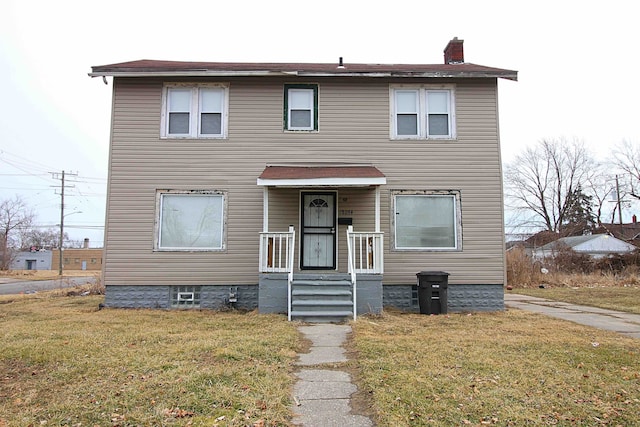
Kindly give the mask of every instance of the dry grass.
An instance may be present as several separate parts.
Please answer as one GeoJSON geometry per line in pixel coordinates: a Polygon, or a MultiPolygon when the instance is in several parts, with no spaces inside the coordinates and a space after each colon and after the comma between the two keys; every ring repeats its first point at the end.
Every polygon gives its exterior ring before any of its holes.
{"type": "Polygon", "coordinates": [[[592,426],[600,425],[619,426],[637,425],[640,408],[640,340],[516,310],[507,312],[468,315],[460,314],[434,316],[394,313],[386,313],[380,318],[362,319],[352,324],[354,332],[351,346],[357,358],[359,388],[369,396],[379,426],[411,426],[498,425],[502,426],[549,425],[592,426]]]}
{"type": "Polygon", "coordinates": [[[103,297],[93,296],[55,298],[49,293],[27,296],[13,296],[0,305],[0,413],[0,426],[54,425],[95,426],[172,425],[215,426],[288,425],[290,418],[290,390],[293,382],[291,371],[300,341],[295,326],[282,316],[232,312],[97,309],[103,297]]]}
{"type": "MultiPolygon", "coordinates": [[[[541,261],[535,260],[528,256],[522,248],[515,248],[507,252],[506,258],[507,268],[507,283],[515,288],[537,288],[541,285],[548,287],[640,287],[640,270],[638,266],[632,265],[615,272],[603,268],[592,272],[584,272],[578,271],[570,272],[553,264],[550,260],[541,261]],[[543,273],[543,266],[549,272],[543,273]]],[[[572,257],[569,255],[563,260],[564,264],[570,264],[573,257],[577,262],[584,261],[583,256],[576,255],[572,257]]]]}

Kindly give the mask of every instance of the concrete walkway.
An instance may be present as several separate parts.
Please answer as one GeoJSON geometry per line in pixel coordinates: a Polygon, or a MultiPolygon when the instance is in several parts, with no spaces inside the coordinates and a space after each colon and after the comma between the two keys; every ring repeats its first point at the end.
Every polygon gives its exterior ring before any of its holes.
{"type": "Polygon", "coordinates": [[[541,298],[511,293],[505,293],[505,306],[509,308],[515,308],[539,313],[558,318],[593,327],[606,330],[614,331],[629,337],[640,338],[640,315],[620,312],[616,311],[549,300],[541,298]]]}
{"type": "Polygon", "coordinates": [[[323,324],[307,326],[300,326],[299,329],[312,343],[309,353],[299,355],[298,365],[303,367],[297,374],[298,380],[294,387],[293,423],[298,426],[311,427],[369,427],[374,425],[370,418],[352,413],[350,396],[358,389],[351,381],[350,374],[339,369],[339,364],[348,360],[342,346],[351,330],[349,325],[323,324]]]}

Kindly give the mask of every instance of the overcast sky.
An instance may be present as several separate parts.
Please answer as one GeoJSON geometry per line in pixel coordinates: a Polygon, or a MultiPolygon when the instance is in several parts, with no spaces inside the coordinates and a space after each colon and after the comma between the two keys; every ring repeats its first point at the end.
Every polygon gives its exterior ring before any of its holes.
{"type": "Polygon", "coordinates": [[[346,63],[443,63],[443,48],[454,35],[463,40],[466,62],[519,71],[519,82],[499,81],[500,121],[503,162],[510,162],[523,148],[545,138],[581,138],[597,156],[605,158],[610,148],[624,139],[640,143],[640,128],[637,103],[640,96],[640,80],[637,75],[639,34],[634,1],[607,2],[542,0],[531,2],[461,0],[450,2],[396,0],[392,2],[352,1],[161,1],[112,0],[108,2],[3,0],[0,30],[0,200],[19,195],[36,210],[39,225],[59,225],[60,207],[59,182],[49,172],[73,171],[65,203],[65,213],[80,211],[64,219],[71,239],[91,238],[92,246],[102,246],[107,172],[111,93],[112,85],[87,76],[92,66],[141,59],[259,62],[336,62],[341,55],[346,63]]]}

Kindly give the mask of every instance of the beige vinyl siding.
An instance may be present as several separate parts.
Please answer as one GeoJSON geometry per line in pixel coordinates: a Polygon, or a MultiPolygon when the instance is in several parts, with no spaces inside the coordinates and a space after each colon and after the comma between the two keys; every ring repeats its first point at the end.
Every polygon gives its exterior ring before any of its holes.
{"type": "MultiPolygon", "coordinates": [[[[229,84],[229,104],[228,139],[160,139],[160,118],[163,81],[158,79],[115,78],[105,264],[106,285],[131,284],[250,284],[258,282],[258,234],[262,231],[263,193],[255,181],[267,164],[306,162],[340,162],[373,164],[387,176],[387,184],[381,188],[381,229],[385,234],[385,284],[415,283],[415,273],[422,270],[444,270],[449,272],[451,283],[502,284],[504,275],[501,176],[497,126],[496,80],[490,79],[439,80],[435,83],[454,83],[456,87],[457,140],[389,140],[389,84],[408,83],[405,79],[343,79],[229,78],[214,81],[229,84]],[[226,191],[227,197],[226,249],[222,252],[154,252],[154,225],[157,217],[155,197],[157,189],[226,191]],[[459,252],[410,252],[392,250],[391,231],[391,190],[459,190],[461,195],[463,244],[459,252]],[[314,83],[319,85],[319,132],[283,132],[283,87],[284,83],[314,83]]],[[[269,189],[269,230],[286,231],[290,223],[299,231],[300,189],[269,189]]],[[[337,209],[351,209],[355,231],[374,231],[374,189],[338,188],[337,209]]],[[[346,272],[345,226],[338,226],[338,269],[346,272]]],[[[415,83],[433,83],[422,78],[415,83]]]]}

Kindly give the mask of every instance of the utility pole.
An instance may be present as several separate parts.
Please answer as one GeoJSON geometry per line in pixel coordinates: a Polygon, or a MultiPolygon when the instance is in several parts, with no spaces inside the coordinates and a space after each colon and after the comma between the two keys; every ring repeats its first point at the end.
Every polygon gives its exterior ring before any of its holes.
{"type": "Polygon", "coordinates": [[[618,184],[618,175],[616,175],[616,194],[618,198],[618,219],[620,222],[620,226],[622,226],[622,205],[620,202],[620,184],[618,184]]]}
{"type": "Polygon", "coordinates": [[[60,227],[59,250],[59,269],[58,273],[61,277],[63,273],[63,251],[64,229],[64,201],[65,179],[65,172],[63,169],[61,176],[61,206],[60,227]]]}
{"type": "Polygon", "coordinates": [[[616,175],[616,188],[617,198],[618,212],[620,227],[620,236],[623,240],[625,237],[623,227],[622,217],[622,213],[621,210],[622,206],[620,198],[620,193],[618,175],[616,175]]]}
{"type": "Polygon", "coordinates": [[[617,174],[615,178],[616,182],[617,202],[618,206],[618,210],[619,222],[621,225],[622,227],[622,217],[621,208],[620,191],[619,186],[618,175],[617,174]]]}
{"type": "MultiPolygon", "coordinates": [[[[56,177],[56,174],[52,174],[54,179],[60,179],[61,183],[60,187],[61,189],[60,193],[61,197],[60,222],[59,250],[59,260],[58,273],[61,277],[63,273],[63,252],[64,230],[64,209],[65,205],[64,204],[65,188],[73,188],[74,186],[65,185],[65,171],[63,170],[59,176],[60,177],[56,177]]],[[[77,176],[77,174],[68,173],[68,175],[77,176]]]]}

